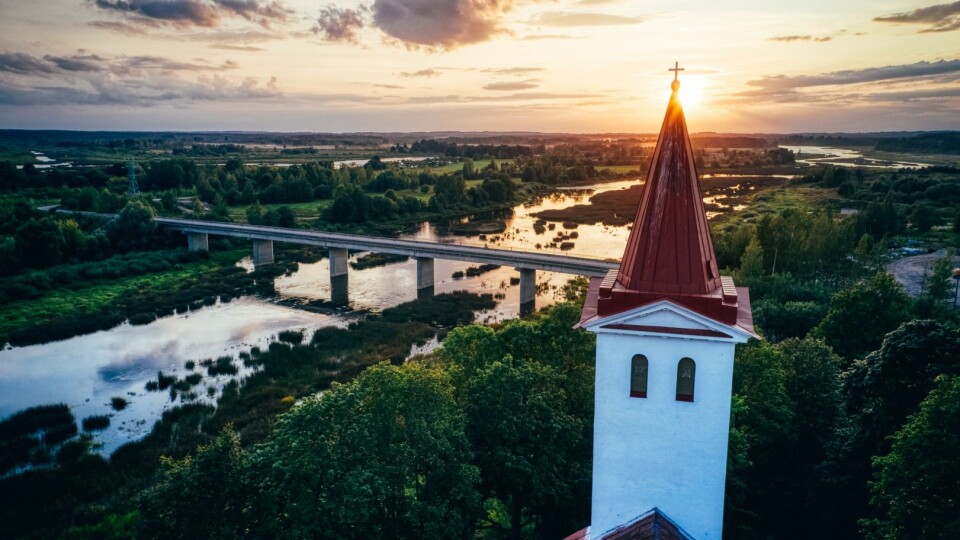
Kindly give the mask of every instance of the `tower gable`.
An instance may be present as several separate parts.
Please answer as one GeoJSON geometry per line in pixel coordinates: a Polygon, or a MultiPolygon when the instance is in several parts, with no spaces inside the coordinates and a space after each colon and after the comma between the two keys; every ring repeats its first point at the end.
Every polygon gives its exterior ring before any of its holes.
{"type": "Polygon", "coordinates": [[[669,300],[662,300],[606,317],[597,317],[581,322],[581,327],[599,334],[632,334],[691,339],[731,341],[735,343],[745,342],[751,337],[756,337],[752,330],[736,326],[726,325],[669,300]]]}

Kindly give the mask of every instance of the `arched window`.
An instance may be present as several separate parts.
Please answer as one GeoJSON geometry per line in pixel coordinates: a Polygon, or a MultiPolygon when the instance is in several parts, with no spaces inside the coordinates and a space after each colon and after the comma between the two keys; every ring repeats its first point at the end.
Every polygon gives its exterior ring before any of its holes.
{"type": "Polygon", "coordinates": [[[696,365],[694,361],[689,358],[683,358],[678,362],[677,375],[676,400],[679,401],[694,402],[694,396],[696,365]]]}
{"type": "Polygon", "coordinates": [[[630,397],[647,398],[648,367],[648,358],[641,354],[633,355],[631,363],[630,388],[630,397]]]}

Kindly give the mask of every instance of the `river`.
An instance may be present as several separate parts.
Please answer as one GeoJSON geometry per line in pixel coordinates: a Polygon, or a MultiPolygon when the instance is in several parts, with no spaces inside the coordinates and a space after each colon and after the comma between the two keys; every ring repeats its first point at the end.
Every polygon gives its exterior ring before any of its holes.
{"type": "MultiPolygon", "coordinates": [[[[108,454],[122,444],[144,436],[164,411],[183,402],[185,396],[144,390],[147,381],[156,380],[158,370],[181,379],[194,372],[204,374],[192,400],[213,403],[230,376],[211,377],[199,366],[187,370],[186,362],[231,355],[240,369],[239,379],[252,372],[238,360],[240,353],[271,342],[280,331],[305,329],[308,340],[313,330],[325,326],[344,326],[366,311],[379,311],[417,298],[414,259],[381,267],[349,271],[349,308],[337,314],[321,314],[290,307],[300,300],[329,300],[331,292],[327,259],[311,264],[301,264],[296,274],[276,279],[277,298],[247,297],[184,314],[164,317],[144,326],[122,325],[113,329],[46,344],[0,350],[0,419],[29,406],[63,402],[70,406],[78,421],[92,415],[111,415],[110,427],[93,435],[101,453],[108,454]],[[118,412],[111,408],[112,397],[123,397],[130,404],[118,412]]],[[[564,190],[514,209],[470,219],[501,221],[507,226],[502,234],[455,236],[448,230],[466,219],[444,224],[423,223],[405,238],[522,250],[553,252],[596,258],[619,258],[629,230],[596,224],[566,229],[559,223],[536,234],[532,213],[584,203],[595,192],[625,189],[638,181],[630,180],[564,190]],[[561,232],[569,236],[576,232],[577,239],[567,239],[569,250],[549,246],[561,232]]],[[[436,260],[435,265],[436,294],[458,290],[494,294],[498,301],[496,308],[476,314],[480,322],[493,322],[515,317],[519,314],[519,285],[510,282],[520,274],[513,268],[503,267],[475,277],[453,278],[453,273],[476,265],[458,261],[436,260]]],[[[560,298],[560,288],[572,276],[538,271],[537,307],[549,306],[560,298]]],[[[410,352],[422,352],[438,345],[434,342],[410,352]]]]}
{"type": "Polygon", "coordinates": [[[846,167],[859,167],[881,169],[919,168],[931,165],[926,163],[898,161],[864,157],[860,151],[849,149],[830,147],[785,145],[780,147],[793,151],[796,156],[797,164],[816,165],[830,165],[846,167]]]}

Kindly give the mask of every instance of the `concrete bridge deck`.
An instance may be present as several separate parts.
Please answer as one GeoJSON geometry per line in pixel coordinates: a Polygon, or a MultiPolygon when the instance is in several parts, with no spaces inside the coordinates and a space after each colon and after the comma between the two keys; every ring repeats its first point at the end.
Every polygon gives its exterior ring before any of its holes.
{"type": "Polygon", "coordinates": [[[187,234],[201,234],[247,238],[252,240],[271,241],[392,254],[420,258],[455,260],[515,267],[519,269],[537,270],[588,276],[605,276],[608,271],[619,266],[618,262],[571,256],[469,246],[424,241],[316,231],[171,218],[155,218],[158,224],[168,229],[181,231],[187,234]]]}
{"type": "MultiPolygon", "coordinates": [[[[252,240],[252,258],[255,266],[274,263],[273,242],[283,242],[328,248],[332,302],[346,304],[348,297],[348,268],[349,250],[375,252],[413,257],[417,264],[417,290],[420,297],[434,294],[434,259],[452,260],[515,267],[519,272],[521,313],[530,313],[535,306],[536,290],[536,270],[587,276],[606,276],[609,270],[618,268],[619,262],[555,254],[539,253],[435,242],[253,225],[173,218],[154,218],[159,226],[184,233],[187,237],[189,250],[209,250],[209,235],[244,238],[252,240]]],[[[116,215],[77,211],[59,210],[57,211],[111,219],[116,215]]]]}

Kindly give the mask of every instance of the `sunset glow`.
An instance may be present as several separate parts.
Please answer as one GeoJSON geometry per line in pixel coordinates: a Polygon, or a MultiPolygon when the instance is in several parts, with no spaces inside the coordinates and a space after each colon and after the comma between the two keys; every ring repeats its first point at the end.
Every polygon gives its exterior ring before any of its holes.
{"type": "Polygon", "coordinates": [[[757,0],[727,4],[699,0],[670,5],[618,0],[591,0],[468,2],[464,0],[353,0],[324,5],[308,0],[257,0],[239,3],[222,0],[47,0],[43,2],[3,2],[0,11],[0,127],[81,129],[343,131],[508,130],[591,132],[656,130],[659,106],[673,76],[666,69],[680,61],[683,104],[697,112],[690,129],[747,132],[960,129],[960,51],[957,46],[960,9],[948,4],[933,17],[916,2],[764,2],[757,0]]]}

